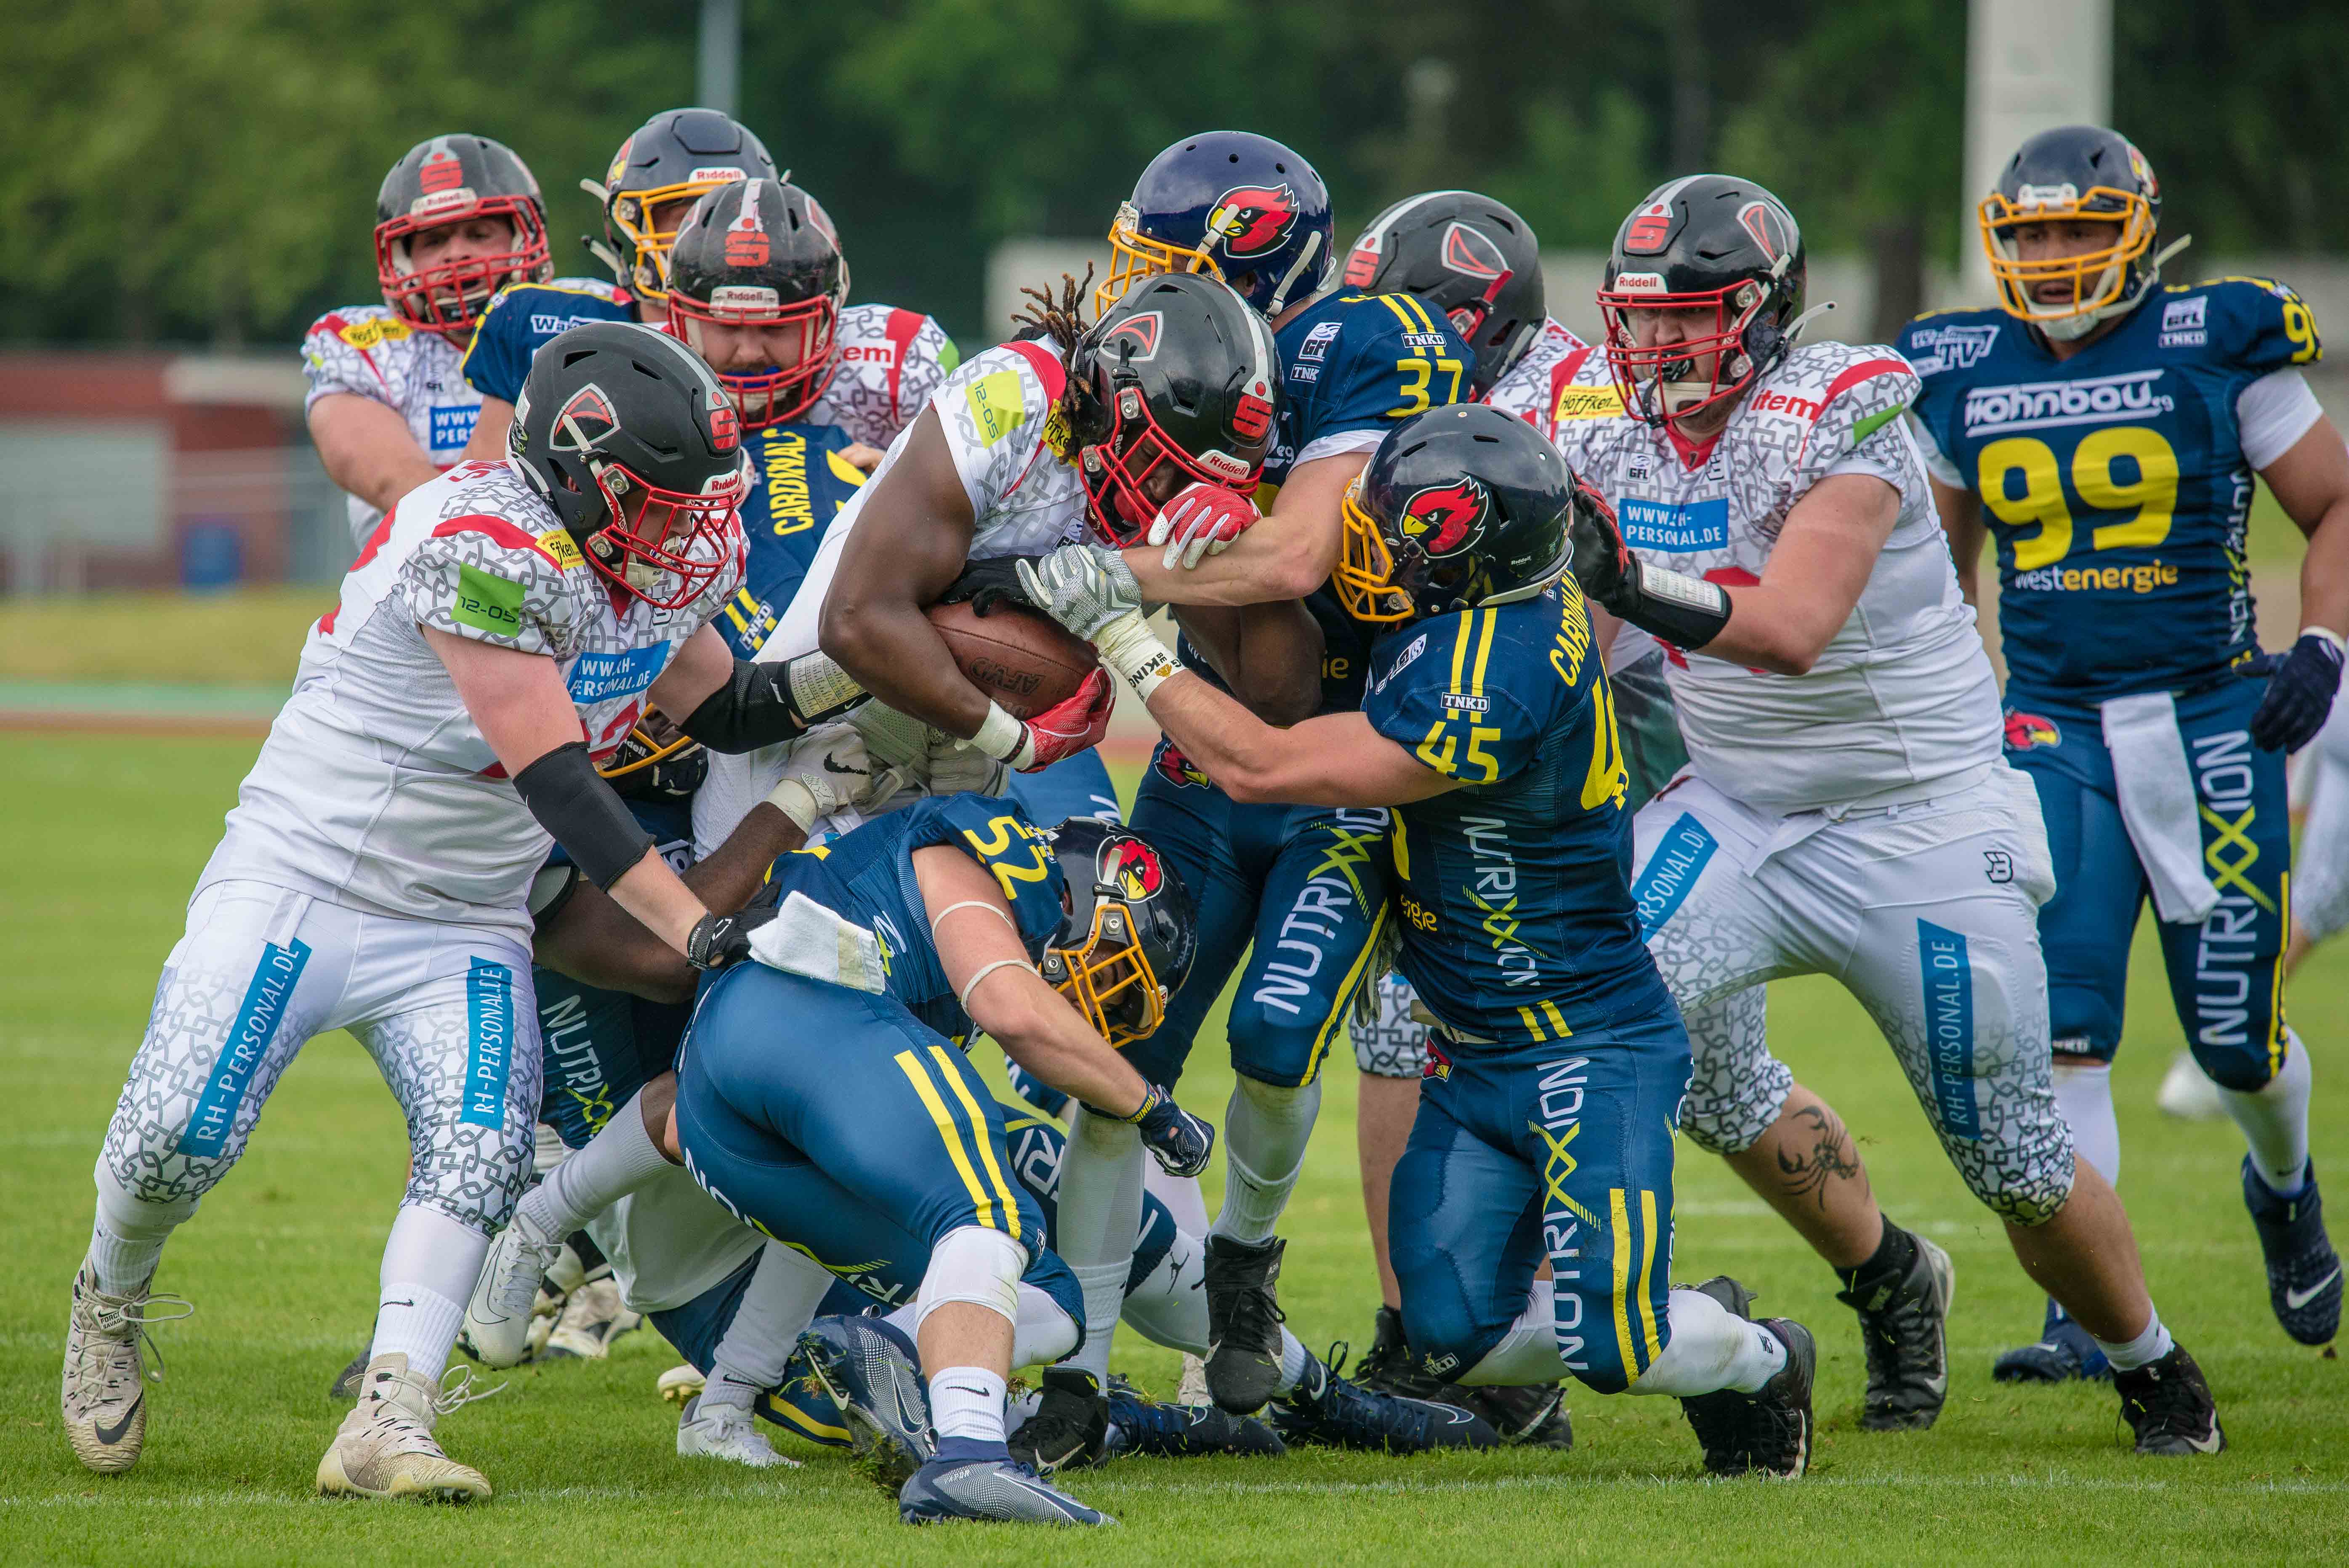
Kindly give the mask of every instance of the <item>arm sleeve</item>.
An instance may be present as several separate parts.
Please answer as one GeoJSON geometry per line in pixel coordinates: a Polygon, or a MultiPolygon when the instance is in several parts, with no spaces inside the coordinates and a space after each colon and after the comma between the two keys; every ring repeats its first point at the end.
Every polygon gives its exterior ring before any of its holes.
{"type": "Polygon", "coordinates": [[[2282,457],[2323,417],[2323,410],[2299,369],[2288,368],[2270,372],[2246,386],[2237,397],[2236,407],[2240,443],[2247,462],[2255,470],[2264,469],[2282,457]]]}
{"type": "Polygon", "coordinates": [[[572,603],[562,567],[531,536],[502,518],[460,517],[442,523],[405,562],[394,590],[417,624],[530,654],[555,656],[559,632],[571,619],[572,603]]]}
{"type": "Polygon", "coordinates": [[[515,289],[511,285],[494,298],[479,324],[460,366],[465,381],[481,395],[512,403],[517,403],[529,368],[530,346],[527,341],[527,310],[515,303],[515,289]]]}
{"type": "MultiPolygon", "coordinates": [[[[1479,636],[1496,612],[1486,610],[1449,617],[1428,627],[1423,640],[1406,645],[1382,683],[1375,666],[1362,711],[1380,734],[1410,750],[1422,763],[1466,785],[1488,785],[1516,775],[1535,760],[1544,727],[1538,717],[1501,680],[1477,677],[1480,665],[1488,676],[1496,669],[1492,658],[1479,659],[1479,636]]],[[[1491,649],[1506,665],[1510,649],[1491,649]]]]}

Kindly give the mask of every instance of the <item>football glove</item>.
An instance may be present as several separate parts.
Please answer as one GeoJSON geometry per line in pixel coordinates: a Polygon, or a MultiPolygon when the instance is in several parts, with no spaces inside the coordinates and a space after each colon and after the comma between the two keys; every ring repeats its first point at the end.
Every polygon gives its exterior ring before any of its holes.
{"type": "Polygon", "coordinates": [[[964,571],[939,597],[939,603],[970,602],[976,614],[983,618],[1000,603],[1006,603],[1035,608],[1040,607],[1028,596],[1018,570],[1023,561],[1040,558],[1009,556],[967,562],[964,571]]]}
{"type": "Polygon", "coordinates": [[[1144,539],[1150,546],[1165,546],[1162,564],[1168,570],[1195,568],[1206,556],[1220,553],[1262,517],[1252,499],[1222,486],[1196,480],[1177,494],[1152,521],[1144,539]]]}
{"type": "Polygon", "coordinates": [[[2265,750],[2289,752],[2303,748],[2323,725],[2340,686],[2344,664],[2344,639],[2321,628],[2304,629],[2290,651],[2259,655],[2237,666],[2238,674],[2247,678],[2268,677],[2269,687],[2250,722],[2249,730],[2253,742],[2265,750]]]}
{"type": "Polygon", "coordinates": [[[1138,583],[1118,552],[1102,545],[1075,544],[1061,546],[1044,557],[1017,561],[1015,570],[1027,600],[1076,636],[1092,643],[1099,629],[1125,613],[1140,611],[1143,596],[1138,583]]]}
{"type": "Polygon", "coordinates": [[[1189,1178],[1202,1173],[1208,1165],[1216,1136],[1211,1124],[1182,1109],[1163,1088],[1147,1084],[1143,1103],[1131,1115],[1112,1118],[1138,1128],[1143,1141],[1168,1175],[1189,1178]]]}
{"type": "Polygon", "coordinates": [[[1578,482],[1571,509],[1572,570],[1584,593],[1619,618],[1684,650],[1699,649],[1717,637],[1729,623],[1732,603],[1724,591],[1716,584],[1654,566],[1630,551],[1623,541],[1611,508],[1598,493],[1578,482]]]}

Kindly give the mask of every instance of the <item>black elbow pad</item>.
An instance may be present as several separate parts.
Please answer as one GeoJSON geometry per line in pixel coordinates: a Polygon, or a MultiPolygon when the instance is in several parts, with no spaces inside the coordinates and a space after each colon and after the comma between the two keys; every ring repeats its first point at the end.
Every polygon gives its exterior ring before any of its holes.
{"type": "Polygon", "coordinates": [[[605,891],[641,861],[654,841],[608,783],[597,774],[585,741],[574,741],[547,753],[514,776],[515,787],[537,822],[552,834],[585,876],[605,891]]]}

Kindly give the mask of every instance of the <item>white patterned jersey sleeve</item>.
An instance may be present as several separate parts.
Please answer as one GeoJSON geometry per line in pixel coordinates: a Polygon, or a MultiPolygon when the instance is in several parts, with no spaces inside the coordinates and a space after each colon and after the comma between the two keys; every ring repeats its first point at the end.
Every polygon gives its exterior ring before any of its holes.
{"type": "Polygon", "coordinates": [[[917,312],[878,304],[852,305],[842,310],[836,330],[836,365],[807,418],[810,422],[835,424],[859,441],[884,449],[920,413],[958,362],[954,344],[936,319],[917,312]]]}

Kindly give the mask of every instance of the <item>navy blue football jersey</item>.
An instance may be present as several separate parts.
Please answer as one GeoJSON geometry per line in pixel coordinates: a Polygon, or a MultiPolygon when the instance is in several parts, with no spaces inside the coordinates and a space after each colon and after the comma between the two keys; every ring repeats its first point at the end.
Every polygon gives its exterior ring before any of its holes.
{"type": "Polygon", "coordinates": [[[914,851],[935,845],[953,845],[991,871],[1009,903],[1023,944],[1033,961],[1062,921],[1063,878],[1050,841],[1013,799],[959,794],[930,798],[866,822],[826,845],[794,851],[775,861],[763,899],[799,892],[874,934],[882,944],[888,992],[929,1026],[951,1039],[966,1039],[971,1026],[942,969],[911,861],[914,851]]]}
{"type": "Polygon", "coordinates": [[[482,315],[460,366],[465,381],[484,397],[517,403],[536,350],[562,332],[590,322],[637,322],[635,297],[609,282],[576,277],[511,284],[499,292],[482,315]]]}
{"type": "Polygon", "coordinates": [[[1898,344],[1922,377],[1914,418],[1948,469],[1978,495],[1998,553],[2004,653],[2013,686],[2093,700],[2198,684],[2256,648],[2253,605],[2243,545],[2255,482],[2240,445],[2235,400],[2250,383],[2275,370],[2316,361],[2322,349],[2311,311],[2288,287],[2264,279],[2234,278],[2155,290],[2116,326],[2061,363],[2026,325],[1996,310],[1932,314],[1911,322],[1898,344]]]}
{"type": "Polygon", "coordinates": [[[1377,640],[1362,710],[1376,729],[1461,787],[1393,810],[1391,836],[1403,972],[1425,1005],[1467,1048],[1511,1049],[1652,1014],[1666,993],[1643,944],[1628,882],[1630,865],[1627,780],[1608,683],[1581,596],[1569,579],[1533,599],[1410,623],[1377,640]]]}
{"type": "Polygon", "coordinates": [[[748,546],[743,583],[712,623],[740,658],[752,659],[796,593],[828,526],[867,478],[842,455],[855,438],[838,426],[782,424],[744,432],[744,444],[753,464],[758,480],[739,511],[748,546]]]}

